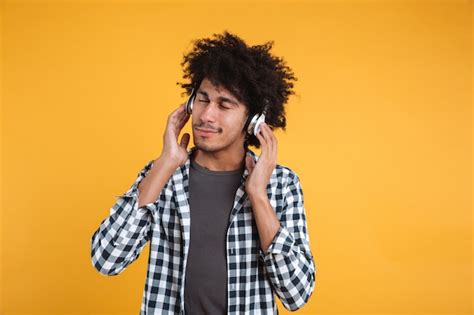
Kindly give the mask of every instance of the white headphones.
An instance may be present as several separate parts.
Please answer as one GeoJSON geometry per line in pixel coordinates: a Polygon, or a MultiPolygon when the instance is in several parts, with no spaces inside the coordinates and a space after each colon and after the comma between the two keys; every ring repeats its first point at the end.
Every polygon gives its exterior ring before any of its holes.
{"type": "MultiPolygon", "coordinates": [[[[249,116],[245,123],[244,128],[248,134],[252,135],[252,134],[256,136],[260,130],[260,126],[265,120],[265,115],[268,108],[269,104],[268,100],[264,100],[266,104],[263,111],[261,114],[256,114],[251,117],[249,116]]],[[[186,112],[190,115],[192,114],[192,110],[194,101],[196,96],[196,92],[194,88],[193,88],[191,92],[191,94],[186,103],[186,112]]]]}

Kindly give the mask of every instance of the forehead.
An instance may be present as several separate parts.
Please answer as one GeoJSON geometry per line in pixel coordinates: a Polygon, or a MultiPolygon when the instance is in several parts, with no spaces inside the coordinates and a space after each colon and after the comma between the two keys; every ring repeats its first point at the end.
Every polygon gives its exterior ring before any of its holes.
{"type": "Polygon", "coordinates": [[[220,85],[217,86],[212,83],[209,79],[205,78],[202,81],[198,90],[206,92],[209,95],[223,96],[230,99],[235,102],[240,104],[240,103],[234,95],[227,89],[224,86],[220,85]]]}

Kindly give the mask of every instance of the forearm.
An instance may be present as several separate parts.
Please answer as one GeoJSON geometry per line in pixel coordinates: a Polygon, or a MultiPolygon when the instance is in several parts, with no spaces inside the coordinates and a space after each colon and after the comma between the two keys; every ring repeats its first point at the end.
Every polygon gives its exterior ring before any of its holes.
{"type": "Polygon", "coordinates": [[[171,163],[166,159],[161,156],[155,160],[152,167],[145,178],[141,182],[138,187],[139,196],[138,205],[139,208],[144,205],[156,201],[166,183],[169,179],[176,169],[175,165],[171,163]]]}
{"type": "Polygon", "coordinates": [[[116,275],[120,273],[131,263],[137,258],[150,236],[149,231],[150,223],[149,218],[149,214],[145,212],[139,212],[134,209],[133,199],[126,197],[120,197],[111,209],[111,214],[101,222],[100,226],[94,233],[91,240],[91,256],[93,266],[100,272],[105,275],[116,275]]]}
{"type": "Polygon", "coordinates": [[[298,234],[296,230],[290,229],[282,225],[277,234],[274,241],[270,246],[266,254],[260,253],[261,261],[265,267],[270,281],[277,295],[286,309],[292,311],[296,310],[306,304],[315,288],[315,281],[316,267],[309,247],[309,243],[305,242],[299,245],[298,244],[294,235],[298,234]]]}
{"type": "Polygon", "coordinates": [[[257,225],[261,245],[260,260],[266,268],[269,280],[286,309],[294,311],[306,304],[314,289],[316,269],[309,244],[309,237],[307,233],[306,217],[304,208],[302,191],[297,178],[289,186],[281,211],[277,214],[266,194],[261,193],[256,197],[249,195],[257,225]]]}
{"type": "Polygon", "coordinates": [[[106,275],[116,275],[120,273],[131,263],[137,258],[146,243],[150,237],[150,218],[156,210],[158,205],[155,202],[175,168],[165,163],[166,159],[158,158],[155,161],[151,160],[139,173],[135,182],[127,193],[116,197],[120,197],[110,210],[110,215],[102,221],[99,227],[95,232],[91,240],[91,252],[92,262],[95,268],[100,272],[106,275]],[[136,200],[137,194],[140,201],[136,200]]]}
{"type": "Polygon", "coordinates": [[[272,242],[280,226],[280,222],[270,202],[266,193],[261,193],[263,194],[251,195],[248,197],[251,202],[253,211],[259,235],[260,242],[262,251],[265,253],[272,242]]]}

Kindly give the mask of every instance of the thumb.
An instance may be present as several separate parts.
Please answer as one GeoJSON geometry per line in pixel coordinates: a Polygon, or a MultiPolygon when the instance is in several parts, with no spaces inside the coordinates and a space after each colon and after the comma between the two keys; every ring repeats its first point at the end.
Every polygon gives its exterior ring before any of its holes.
{"type": "Polygon", "coordinates": [[[180,146],[185,149],[187,149],[188,144],[189,144],[190,137],[189,133],[184,133],[182,137],[181,136],[180,146]]]}
{"type": "Polygon", "coordinates": [[[255,164],[252,157],[250,156],[246,156],[245,161],[246,167],[249,173],[251,173],[255,165],[255,164]]]}

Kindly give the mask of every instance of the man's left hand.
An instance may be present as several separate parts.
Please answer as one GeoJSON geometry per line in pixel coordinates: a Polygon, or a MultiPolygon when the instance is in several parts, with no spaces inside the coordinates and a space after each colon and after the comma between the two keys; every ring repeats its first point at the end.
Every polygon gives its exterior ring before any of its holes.
{"type": "Polygon", "coordinates": [[[260,131],[256,136],[261,145],[261,154],[258,159],[256,165],[251,156],[246,156],[245,164],[249,173],[245,185],[245,189],[249,198],[261,196],[267,196],[266,188],[269,182],[270,177],[277,163],[277,140],[273,132],[265,122],[260,125],[260,131]]]}

